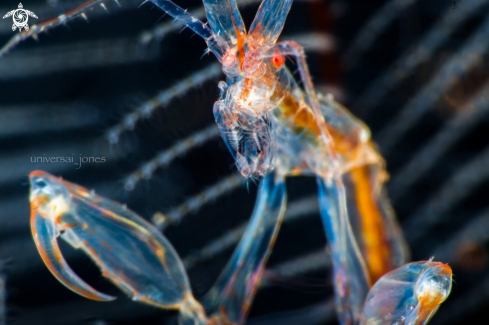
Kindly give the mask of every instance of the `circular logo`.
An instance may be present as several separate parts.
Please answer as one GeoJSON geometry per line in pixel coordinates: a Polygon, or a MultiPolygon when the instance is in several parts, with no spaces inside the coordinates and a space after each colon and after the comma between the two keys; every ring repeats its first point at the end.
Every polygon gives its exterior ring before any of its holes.
{"type": "Polygon", "coordinates": [[[27,12],[23,9],[17,9],[14,14],[13,17],[14,24],[18,27],[22,27],[26,25],[28,21],[28,16],[27,12]]]}

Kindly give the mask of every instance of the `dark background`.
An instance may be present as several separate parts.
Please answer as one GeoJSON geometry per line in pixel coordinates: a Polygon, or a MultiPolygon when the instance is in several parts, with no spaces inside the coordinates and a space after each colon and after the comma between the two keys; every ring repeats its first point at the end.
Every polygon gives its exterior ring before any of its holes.
{"type": "MultiPolygon", "coordinates": [[[[133,302],[105,280],[87,257],[61,242],[66,258],[77,274],[102,292],[120,297],[114,303],[91,302],[69,291],[52,276],[41,261],[30,235],[27,173],[35,169],[43,169],[123,203],[148,220],[157,212],[167,213],[219,181],[237,174],[231,157],[220,138],[216,138],[173,160],[169,166],[157,169],[148,179],[141,179],[132,191],[125,188],[127,177],[159,153],[196,132],[213,125],[212,106],[218,95],[217,83],[223,76],[212,78],[157,108],[110,144],[107,133],[159,93],[217,60],[204,54],[205,42],[187,30],[170,31],[163,40],[147,36],[157,26],[170,26],[171,19],[148,2],[140,7],[140,0],[120,0],[120,8],[113,2],[107,2],[108,15],[100,6],[88,13],[88,25],[81,17],[39,36],[39,43],[30,38],[0,59],[0,257],[6,282],[7,324],[100,324],[161,324],[175,321],[175,313],[133,302]],[[72,157],[106,157],[106,163],[83,164],[79,170],[74,164],[31,163],[31,157],[72,157]]],[[[295,1],[284,29],[283,38],[304,42],[314,83],[320,91],[330,91],[370,127],[392,177],[387,188],[411,249],[413,261],[434,258],[452,265],[455,280],[452,293],[431,322],[435,324],[483,323],[489,303],[489,270],[488,266],[489,218],[487,194],[489,189],[489,104],[484,96],[489,93],[487,66],[489,1],[470,0],[307,1],[295,1]]],[[[249,317],[251,324],[333,324],[331,274],[327,261],[321,253],[326,241],[314,203],[301,217],[284,223],[270,262],[267,286],[259,290],[249,317]]],[[[256,196],[256,184],[241,182],[239,186],[185,217],[181,223],[166,228],[165,234],[184,258],[249,219],[256,196]]],[[[232,247],[188,270],[196,298],[203,297],[232,253],[232,247]]],[[[24,8],[35,12],[42,21],[70,10],[84,1],[24,1],[24,8]]],[[[314,179],[288,179],[289,207],[298,202],[313,202],[316,192],[314,179]]],[[[6,43],[13,35],[10,18],[0,21],[0,44],[6,43]]],[[[256,2],[240,7],[248,27],[258,6],[256,2]]],[[[2,14],[18,7],[17,1],[1,1],[2,14]]],[[[202,6],[198,0],[177,2],[192,11],[202,6]]],[[[31,26],[37,21],[30,17],[31,26]]]]}

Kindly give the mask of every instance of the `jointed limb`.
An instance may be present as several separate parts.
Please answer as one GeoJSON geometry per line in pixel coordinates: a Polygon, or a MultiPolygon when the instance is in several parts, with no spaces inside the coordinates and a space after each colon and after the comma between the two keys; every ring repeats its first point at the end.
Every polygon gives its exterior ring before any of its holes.
{"type": "Polygon", "coordinates": [[[224,319],[235,324],[242,324],[250,307],[255,294],[267,260],[272,249],[285,212],[286,198],[286,189],[283,176],[274,171],[266,176],[261,183],[255,208],[248,227],[230,261],[216,283],[207,295],[204,305],[209,315],[217,313],[219,318],[224,319]]]}

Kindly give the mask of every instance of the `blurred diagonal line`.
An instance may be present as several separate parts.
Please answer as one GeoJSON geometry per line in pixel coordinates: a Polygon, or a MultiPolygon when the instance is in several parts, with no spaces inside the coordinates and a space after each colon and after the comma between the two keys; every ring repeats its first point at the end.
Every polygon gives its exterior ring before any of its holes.
{"type": "MultiPolygon", "coordinates": [[[[269,267],[272,269],[269,271],[278,274],[282,276],[295,276],[293,275],[308,273],[330,268],[331,266],[331,259],[330,254],[323,248],[318,250],[299,257],[292,260],[289,260],[278,265],[269,267]]],[[[268,281],[264,281],[262,286],[266,286],[271,285],[268,281]]]]}
{"type": "Polygon", "coordinates": [[[129,191],[134,189],[138,182],[144,179],[148,180],[158,168],[165,168],[175,159],[184,155],[196,147],[202,145],[208,141],[219,137],[219,130],[215,124],[213,124],[205,129],[194,133],[165,150],[160,152],[151,160],[143,163],[139,169],[131,173],[129,176],[125,177],[124,185],[125,189],[129,191]]]}
{"type": "Polygon", "coordinates": [[[434,197],[429,199],[426,204],[417,209],[407,221],[404,228],[408,240],[411,244],[417,241],[434,225],[452,208],[458,204],[463,199],[467,197],[481,184],[489,178],[489,147],[488,147],[474,159],[460,168],[458,172],[456,173],[445,183],[434,197]]]}
{"type": "Polygon", "coordinates": [[[436,259],[444,262],[454,262],[457,248],[461,244],[470,242],[471,243],[483,245],[489,241],[489,209],[487,209],[472,219],[450,239],[445,243],[439,246],[435,251],[434,255],[436,259]]]}
{"type": "Polygon", "coordinates": [[[395,118],[388,122],[386,127],[378,133],[378,142],[382,152],[385,154],[391,150],[401,137],[419,121],[448,89],[467,72],[483,61],[483,57],[487,52],[489,45],[487,41],[489,37],[489,19],[486,19],[477,30],[463,46],[462,50],[452,56],[421,91],[405,106],[400,111],[395,118]]]}
{"type": "Polygon", "coordinates": [[[475,95],[459,110],[457,110],[457,115],[449,121],[445,127],[428,141],[425,146],[420,149],[413,155],[411,160],[395,175],[389,185],[389,192],[391,199],[395,201],[405,194],[407,190],[430,170],[439,160],[456,142],[469,132],[476,125],[484,120],[484,117],[488,115],[489,109],[489,83],[486,83],[479,92],[475,95]]]}
{"type": "Polygon", "coordinates": [[[285,312],[281,312],[255,318],[253,318],[246,322],[246,325],[295,325],[299,324],[304,325],[319,325],[331,322],[335,320],[335,303],[334,299],[330,299],[301,309],[285,312]]]}
{"type": "Polygon", "coordinates": [[[229,194],[238,187],[244,185],[245,179],[239,174],[235,174],[230,176],[229,176],[222,179],[197,195],[191,197],[174,209],[165,214],[159,213],[155,213],[152,219],[153,224],[160,230],[162,231],[171,224],[177,224],[186,216],[190,213],[194,213],[207,203],[215,201],[216,199],[225,194],[229,194]]]}
{"type": "Polygon", "coordinates": [[[415,72],[417,67],[430,59],[437,48],[442,44],[447,41],[448,36],[473,15],[479,12],[480,8],[488,2],[488,0],[466,0],[464,3],[464,12],[463,14],[450,8],[447,9],[440,20],[426,33],[422,37],[418,42],[403,55],[400,56],[392,66],[387,69],[382,75],[372,82],[354,103],[353,107],[365,114],[380,101],[392,89],[401,81],[415,72]]]}
{"type": "Polygon", "coordinates": [[[221,65],[218,63],[214,63],[194,73],[182,80],[175,82],[174,85],[167,89],[161,91],[154,97],[144,103],[134,111],[124,116],[121,122],[110,128],[106,133],[106,137],[110,143],[117,143],[122,132],[132,130],[138,121],[144,118],[149,118],[154,111],[158,108],[162,108],[169,104],[172,100],[185,94],[191,89],[201,85],[205,82],[218,76],[221,75],[221,65]]]}
{"type": "Polygon", "coordinates": [[[78,42],[78,43],[39,48],[19,52],[15,55],[9,56],[0,60],[0,81],[10,81],[17,78],[23,78],[77,69],[87,68],[104,67],[115,65],[124,65],[144,61],[153,60],[157,58],[158,50],[153,47],[143,47],[133,38],[123,38],[107,40],[78,42]]]}
{"type": "Polygon", "coordinates": [[[33,134],[38,132],[61,131],[70,130],[97,125],[100,108],[94,105],[79,103],[64,103],[62,104],[47,104],[33,105],[11,106],[0,106],[0,137],[16,136],[33,134]]]}
{"type": "Polygon", "coordinates": [[[374,42],[379,35],[397,18],[399,13],[412,4],[417,0],[389,0],[368,20],[366,24],[359,29],[360,30],[352,42],[344,57],[346,68],[350,70],[354,68],[363,54],[374,42]]]}
{"type": "Polygon", "coordinates": [[[292,40],[298,43],[303,46],[306,52],[314,52],[325,53],[332,52],[335,48],[334,38],[330,35],[325,33],[304,33],[306,34],[287,35],[280,37],[279,41],[288,40],[292,40]]]}
{"type": "MultiPolygon", "coordinates": [[[[197,264],[209,259],[235,246],[243,235],[249,223],[246,222],[235,228],[227,231],[224,235],[213,240],[195,253],[189,255],[182,260],[187,270],[193,267],[197,264]]],[[[313,195],[313,196],[295,201],[287,207],[284,218],[284,222],[293,221],[301,217],[311,215],[318,214],[319,210],[318,199],[317,195],[313,195]]],[[[327,254],[324,251],[323,249],[323,254],[327,254]]]]}

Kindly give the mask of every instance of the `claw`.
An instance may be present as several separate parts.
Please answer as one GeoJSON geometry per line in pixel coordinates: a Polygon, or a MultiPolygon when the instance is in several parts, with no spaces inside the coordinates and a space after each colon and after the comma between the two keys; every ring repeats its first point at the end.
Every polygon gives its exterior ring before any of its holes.
{"type": "Polygon", "coordinates": [[[58,235],[73,247],[81,249],[95,262],[102,271],[102,275],[110,280],[133,299],[164,308],[179,309],[191,292],[187,277],[182,262],[169,242],[150,224],[121,204],[105,199],[86,189],[41,171],[35,171],[30,174],[31,227],[35,242],[43,260],[55,277],[70,289],[87,298],[106,301],[116,299],[96,291],[81,280],[69,267],[63,258],[57,243],[58,235]]]}
{"type": "Polygon", "coordinates": [[[441,303],[445,301],[449,294],[451,289],[452,279],[452,273],[451,269],[448,265],[437,262],[430,261],[426,261],[410,263],[388,273],[382,277],[377,282],[371,289],[365,303],[361,325],[376,324],[380,325],[401,324],[417,324],[422,325],[427,324],[438,308],[441,303]]]}
{"type": "Polygon", "coordinates": [[[35,243],[42,259],[51,272],[60,282],[73,291],[87,298],[100,301],[110,301],[117,298],[99,292],[92,288],[76,275],[64,259],[57,243],[57,238],[60,234],[59,230],[56,228],[54,214],[48,212],[54,212],[60,214],[66,209],[61,199],[54,200],[50,200],[47,194],[41,194],[41,190],[47,186],[45,178],[47,176],[44,172],[38,171],[30,173],[31,191],[31,228],[35,243]]]}
{"type": "MultiPolygon", "coordinates": [[[[56,229],[54,223],[36,212],[38,208],[31,210],[31,223],[32,233],[37,247],[42,259],[51,272],[60,282],[73,291],[87,298],[100,301],[110,301],[117,298],[99,292],[87,284],[74,273],[64,259],[58,245],[57,240],[56,229]]],[[[37,208],[33,205],[38,205],[33,202],[31,208],[37,208]]]]}

